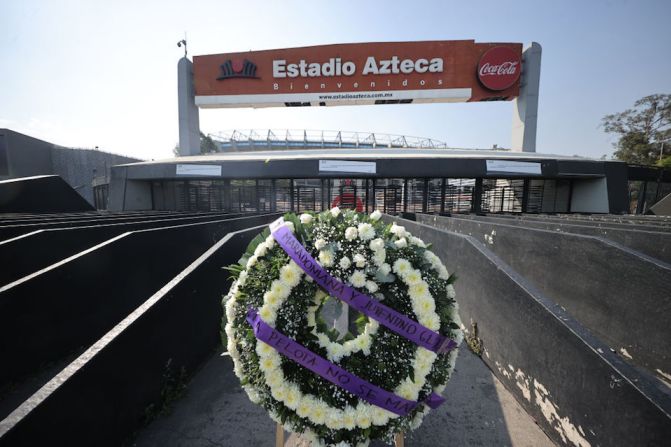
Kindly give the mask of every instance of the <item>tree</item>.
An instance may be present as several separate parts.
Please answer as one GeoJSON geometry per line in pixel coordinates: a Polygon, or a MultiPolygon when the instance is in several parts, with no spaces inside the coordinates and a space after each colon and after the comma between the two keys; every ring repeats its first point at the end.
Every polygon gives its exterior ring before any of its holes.
{"type": "Polygon", "coordinates": [[[218,152],[218,146],[211,137],[200,132],[200,154],[213,153],[218,152]]]}
{"type": "Polygon", "coordinates": [[[614,156],[618,159],[630,163],[646,165],[652,165],[665,156],[671,155],[671,94],[656,94],[644,97],[635,102],[634,107],[623,112],[607,115],[601,120],[605,132],[618,135],[620,139],[614,144],[615,150],[614,156]]]}

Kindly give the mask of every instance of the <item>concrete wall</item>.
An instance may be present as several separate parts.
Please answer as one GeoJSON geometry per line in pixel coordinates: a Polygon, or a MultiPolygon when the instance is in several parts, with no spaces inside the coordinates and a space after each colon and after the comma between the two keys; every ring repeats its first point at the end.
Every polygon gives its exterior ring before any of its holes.
{"type": "Polygon", "coordinates": [[[444,260],[449,271],[459,276],[455,286],[462,319],[469,330],[471,322],[476,322],[485,351],[482,358],[526,410],[558,445],[575,446],[647,446],[666,445],[671,436],[671,397],[655,381],[624,361],[559,305],[545,295],[487,247],[470,236],[441,230],[409,221],[394,219],[415,235],[433,244],[433,250],[444,260]]]}
{"type": "Polygon", "coordinates": [[[3,176],[0,171],[0,179],[55,174],[60,176],[85,199],[93,205],[93,193],[91,185],[94,177],[108,175],[111,166],[115,165],[140,161],[139,159],[91,149],[80,149],[63,147],[7,129],[0,129],[0,145],[6,154],[7,174],[3,176]]]}

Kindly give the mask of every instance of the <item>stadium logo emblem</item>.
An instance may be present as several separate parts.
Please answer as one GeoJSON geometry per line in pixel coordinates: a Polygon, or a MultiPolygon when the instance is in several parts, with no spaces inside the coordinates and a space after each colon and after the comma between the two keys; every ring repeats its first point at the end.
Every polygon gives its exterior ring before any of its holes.
{"type": "Polygon", "coordinates": [[[520,55],[509,47],[494,47],[483,54],[478,65],[478,77],[481,83],[488,89],[498,91],[507,89],[517,82],[520,76],[521,70],[521,62],[520,55]]]}
{"type": "Polygon", "coordinates": [[[238,59],[229,59],[220,66],[221,70],[221,73],[217,80],[221,80],[233,78],[246,78],[259,79],[256,75],[257,65],[246,59],[242,60],[238,59]]]}

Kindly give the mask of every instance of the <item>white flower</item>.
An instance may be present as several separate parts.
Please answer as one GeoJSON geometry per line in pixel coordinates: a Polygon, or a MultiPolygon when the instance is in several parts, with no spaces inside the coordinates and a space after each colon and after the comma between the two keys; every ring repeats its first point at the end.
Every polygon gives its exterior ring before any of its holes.
{"type": "Polygon", "coordinates": [[[307,225],[311,224],[313,220],[313,216],[309,214],[305,213],[300,215],[300,222],[307,225]]]}
{"type": "Polygon", "coordinates": [[[394,245],[398,248],[403,248],[407,247],[407,241],[404,237],[394,241],[394,245]]]}
{"type": "Polygon", "coordinates": [[[369,247],[372,251],[376,251],[384,249],[385,244],[383,239],[379,238],[376,238],[369,243],[369,247]]]}
{"type": "Polygon", "coordinates": [[[373,259],[374,264],[378,266],[380,266],[384,264],[386,259],[386,251],[383,249],[374,252],[373,259]]]}
{"type": "Polygon", "coordinates": [[[295,287],[300,282],[301,278],[301,272],[297,271],[293,266],[289,265],[284,265],[280,270],[280,281],[286,285],[291,288],[295,287]]]}
{"type": "Polygon", "coordinates": [[[265,255],[267,252],[267,247],[264,241],[263,243],[258,244],[254,252],[254,256],[261,257],[265,256],[265,255]]]}
{"type": "Polygon", "coordinates": [[[370,219],[374,221],[375,221],[379,220],[382,215],[382,213],[378,210],[374,210],[370,215],[370,219]]]}
{"type": "Polygon", "coordinates": [[[412,268],[410,262],[405,259],[398,259],[394,262],[393,267],[393,271],[399,275],[399,276],[403,277],[408,273],[409,273],[412,268]]]}
{"type": "Polygon", "coordinates": [[[422,279],[421,272],[418,270],[412,270],[405,275],[404,280],[406,284],[411,285],[419,282],[423,280],[422,279]]]}
{"type": "Polygon", "coordinates": [[[293,223],[289,221],[285,221],[284,224],[293,234],[295,232],[295,228],[293,223]]]}
{"type": "Polygon", "coordinates": [[[282,282],[278,280],[275,280],[271,283],[270,292],[277,294],[280,299],[285,299],[290,295],[291,289],[287,285],[282,282]]]}
{"type": "Polygon", "coordinates": [[[319,252],[319,260],[322,265],[328,267],[333,265],[334,257],[333,252],[330,250],[323,250],[319,252]]]}
{"type": "Polygon", "coordinates": [[[350,284],[354,286],[355,287],[363,287],[366,283],[366,277],[365,273],[361,270],[355,270],[352,274],[349,279],[350,284]]]}
{"type": "Polygon", "coordinates": [[[452,284],[449,284],[447,287],[447,294],[449,298],[454,299],[456,296],[455,290],[452,284]]]}
{"type": "Polygon", "coordinates": [[[371,293],[375,293],[378,289],[378,285],[374,282],[369,280],[370,281],[366,281],[366,289],[371,293]]]}
{"type": "Polygon", "coordinates": [[[357,267],[361,268],[365,267],[366,263],[366,258],[361,254],[358,253],[354,255],[353,260],[357,267]]]}
{"type": "Polygon", "coordinates": [[[418,299],[426,297],[430,297],[429,289],[428,284],[424,281],[419,281],[419,282],[409,285],[408,292],[409,296],[413,299],[418,299]]]}
{"type": "Polygon", "coordinates": [[[351,260],[346,256],[345,256],[341,258],[339,262],[339,266],[343,269],[346,269],[350,267],[351,265],[351,260]]]}
{"type": "Polygon", "coordinates": [[[424,248],[426,247],[426,245],[422,239],[412,236],[410,238],[410,242],[414,245],[424,248]]]}
{"type": "Polygon", "coordinates": [[[326,241],[322,238],[318,238],[314,243],[314,245],[317,250],[321,250],[322,249],[327,245],[326,241]]]}
{"type": "Polygon", "coordinates": [[[333,217],[337,217],[340,213],[342,211],[338,208],[340,207],[335,207],[331,209],[330,212],[333,217]]]}
{"type": "Polygon", "coordinates": [[[405,237],[407,233],[406,232],[405,227],[401,226],[399,226],[395,223],[393,223],[390,232],[400,238],[405,237]]]}
{"type": "Polygon", "coordinates": [[[438,268],[439,278],[445,280],[449,279],[449,274],[445,266],[441,265],[438,268]]]}
{"type": "Polygon", "coordinates": [[[375,231],[373,227],[370,223],[360,223],[358,226],[358,230],[359,236],[363,241],[371,239],[375,236],[375,231]]]}
{"type": "Polygon", "coordinates": [[[345,231],[345,238],[349,241],[351,241],[357,238],[358,234],[357,229],[354,227],[348,227],[345,231]]]}
{"type": "Polygon", "coordinates": [[[383,263],[379,268],[378,272],[379,271],[382,275],[387,275],[391,272],[391,268],[389,264],[385,263],[383,263]]]}

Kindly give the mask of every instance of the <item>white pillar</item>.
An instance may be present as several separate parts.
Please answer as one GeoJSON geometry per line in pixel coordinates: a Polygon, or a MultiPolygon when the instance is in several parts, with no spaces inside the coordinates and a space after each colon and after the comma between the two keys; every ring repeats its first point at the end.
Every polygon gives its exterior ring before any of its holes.
{"type": "Polygon", "coordinates": [[[195,95],[194,91],[192,65],[191,61],[184,57],[178,62],[178,104],[179,126],[179,156],[197,155],[200,154],[199,110],[195,104],[195,95]]]}
{"type": "Polygon", "coordinates": [[[536,140],[539,90],[541,59],[542,48],[539,43],[533,42],[524,48],[522,58],[523,59],[520,86],[520,94],[513,102],[512,137],[512,150],[519,152],[536,152],[536,140]]]}

